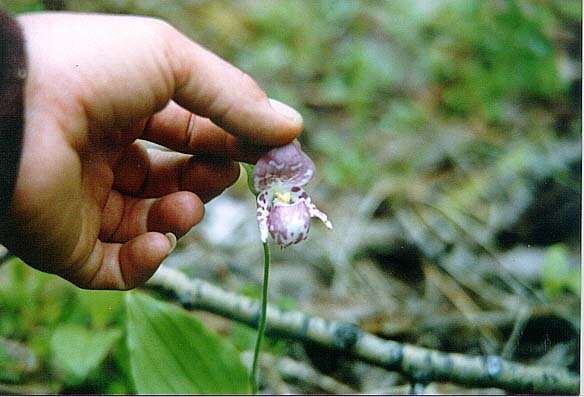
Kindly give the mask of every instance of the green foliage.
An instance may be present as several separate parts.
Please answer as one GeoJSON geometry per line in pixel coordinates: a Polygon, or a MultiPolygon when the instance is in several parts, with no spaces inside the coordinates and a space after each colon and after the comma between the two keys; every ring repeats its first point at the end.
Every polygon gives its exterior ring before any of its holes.
{"type": "Polygon", "coordinates": [[[15,14],[19,14],[28,12],[41,11],[45,9],[41,1],[37,0],[4,0],[0,2],[0,6],[6,9],[15,14]]]}
{"type": "Polygon", "coordinates": [[[566,246],[559,243],[548,248],[544,257],[543,268],[542,282],[545,295],[550,299],[558,299],[566,290],[580,297],[580,268],[570,264],[569,252],[566,246]]]}
{"type": "Polygon", "coordinates": [[[89,320],[93,328],[98,329],[103,329],[116,322],[122,313],[123,297],[124,292],[118,291],[91,291],[78,289],[76,290],[81,310],[89,314],[89,320]]]}
{"type": "Polygon", "coordinates": [[[33,352],[21,343],[0,338],[0,382],[16,383],[25,379],[25,377],[38,368],[38,361],[33,352]]]}
{"type": "Polygon", "coordinates": [[[369,156],[361,144],[348,144],[347,140],[330,131],[321,131],[318,135],[314,137],[312,143],[315,148],[331,158],[336,160],[324,163],[321,168],[324,175],[330,183],[338,187],[348,186],[359,187],[363,188],[371,184],[376,174],[375,163],[374,159],[369,156]],[[341,156],[335,157],[341,152],[341,156]]]}
{"type": "MultiPolygon", "coordinates": [[[[475,254],[470,240],[495,248],[497,227],[511,224],[531,202],[537,178],[547,177],[577,193],[581,191],[581,176],[572,170],[570,147],[580,151],[581,125],[578,82],[581,78],[580,38],[582,6],[579,0],[511,0],[495,1],[473,0],[310,1],[282,0],[275,2],[240,1],[154,2],[99,0],[67,1],[70,10],[144,14],[162,17],[205,46],[250,73],[271,96],[297,107],[305,119],[305,131],[300,139],[317,164],[320,186],[332,209],[348,190],[363,196],[387,188],[388,213],[419,219],[407,231],[430,237],[418,240],[422,251],[447,242],[455,253],[475,254]],[[461,226],[457,229],[443,214],[448,215],[461,226]]],[[[198,378],[207,374],[196,354],[207,346],[228,351],[226,359],[214,359],[213,364],[238,374],[227,392],[235,392],[246,386],[246,375],[236,352],[212,335],[210,344],[197,343],[210,335],[193,316],[138,295],[131,295],[133,310],[123,311],[122,292],[82,291],[56,277],[32,270],[16,258],[0,266],[0,337],[16,343],[36,357],[39,365],[28,368],[0,349],[0,379],[5,382],[37,382],[45,393],[120,394],[159,390],[144,387],[166,387],[185,371],[190,377],[179,385],[188,393],[197,390],[190,383],[194,378],[216,394],[218,385],[198,378]],[[63,340],[94,345],[93,353],[68,349],[63,340]],[[148,352],[153,354],[146,373],[136,370],[148,352]],[[189,330],[178,332],[167,317],[189,330]],[[87,353],[93,361],[75,365],[87,353]],[[172,351],[189,360],[170,357],[172,351]],[[128,328],[134,334],[118,336],[128,328]],[[151,373],[160,369],[166,376],[151,373]]],[[[542,288],[548,300],[559,302],[573,323],[579,323],[578,311],[571,310],[580,294],[579,270],[572,261],[578,251],[579,240],[547,247],[540,284],[529,281],[531,287],[542,288]]],[[[227,337],[239,352],[252,349],[256,331],[234,322],[227,337]]],[[[462,283],[482,307],[499,310],[492,284],[474,286],[462,283]]],[[[0,6],[14,13],[43,10],[41,0],[0,0],[0,6]]],[[[288,352],[284,341],[268,337],[262,348],[277,356],[288,352]]],[[[457,278],[481,272],[467,271],[477,257],[462,258],[457,278]]],[[[257,285],[243,288],[246,295],[259,298],[257,285]]],[[[395,220],[393,216],[380,214],[377,221],[395,220]]],[[[294,301],[275,301],[280,306],[294,306],[294,301]]],[[[511,245],[527,246],[527,241],[511,241],[511,245]]],[[[426,307],[427,301],[415,301],[416,307],[426,307]]],[[[440,338],[437,327],[429,337],[440,338]]]]}
{"type": "MultiPolygon", "coordinates": [[[[91,390],[104,394],[114,383],[120,393],[128,393],[132,391],[130,384],[122,370],[125,357],[119,353],[121,342],[122,311],[120,306],[122,292],[98,291],[89,291],[81,290],[55,276],[39,272],[26,265],[17,258],[12,258],[0,266],[0,336],[24,342],[23,349],[29,349],[41,366],[26,374],[28,378],[35,378],[43,373],[42,382],[47,391],[91,390]]],[[[21,359],[17,364],[21,369],[25,362],[21,359]]],[[[1,358],[3,363],[9,363],[1,358]]]]}
{"type": "Polygon", "coordinates": [[[245,163],[241,163],[241,164],[244,169],[246,173],[246,179],[249,191],[253,194],[257,196],[257,192],[255,192],[254,184],[253,183],[253,179],[254,165],[249,164],[245,163]]]}
{"type": "Polygon", "coordinates": [[[525,9],[523,2],[513,0],[498,4],[476,0],[463,2],[450,2],[428,28],[435,38],[430,45],[430,64],[435,81],[444,86],[443,99],[447,109],[458,114],[467,115],[471,112],[478,112],[488,120],[497,121],[502,119],[506,101],[513,100],[522,94],[525,101],[534,98],[555,98],[562,90],[551,40],[543,28],[554,22],[553,14],[546,7],[525,9]]]}
{"type": "Polygon", "coordinates": [[[0,333],[5,336],[18,339],[26,337],[33,329],[40,331],[46,328],[51,329],[57,322],[65,320],[69,315],[64,305],[74,299],[73,289],[62,288],[65,282],[43,273],[39,273],[27,266],[17,258],[12,258],[3,265],[0,286],[0,305],[2,309],[0,319],[0,333]]]}
{"type": "Polygon", "coordinates": [[[79,325],[71,324],[66,324],[56,328],[52,335],[51,342],[51,350],[54,356],[54,364],[57,368],[62,373],[66,383],[72,385],[77,385],[83,382],[89,375],[91,371],[96,369],[103,361],[121,335],[120,331],[116,329],[112,329],[103,331],[92,331],[79,325]]]}
{"type": "Polygon", "coordinates": [[[235,349],[225,341],[202,325],[200,321],[190,314],[176,306],[158,301],[146,295],[137,293],[127,293],[126,298],[128,344],[132,373],[137,392],[151,394],[232,394],[248,392],[247,373],[235,349]]]}

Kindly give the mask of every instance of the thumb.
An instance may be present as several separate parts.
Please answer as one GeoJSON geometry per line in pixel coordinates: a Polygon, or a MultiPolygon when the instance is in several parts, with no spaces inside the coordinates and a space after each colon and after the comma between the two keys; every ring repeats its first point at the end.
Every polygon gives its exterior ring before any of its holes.
{"type": "Polygon", "coordinates": [[[178,32],[175,32],[180,38],[171,40],[173,59],[173,73],[175,77],[176,87],[173,99],[183,107],[194,113],[208,118],[231,134],[245,139],[256,145],[264,146],[286,145],[299,135],[303,127],[302,118],[298,112],[286,105],[273,99],[269,99],[265,93],[251,77],[211,52],[196,44],[178,32]]]}

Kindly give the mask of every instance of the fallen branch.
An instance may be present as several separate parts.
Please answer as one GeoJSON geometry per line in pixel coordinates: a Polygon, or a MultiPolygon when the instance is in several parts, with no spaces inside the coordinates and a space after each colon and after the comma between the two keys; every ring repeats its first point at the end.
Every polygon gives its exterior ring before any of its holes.
{"type": "MultiPolygon", "coordinates": [[[[305,384],[309,386],[318,388],[326,393],[337,394],[355,394],[354,390],[342,383],[317,371],[307,364],[292,359],[288,357],[275,357],[269,354],[262,353],[261,360],[263,368],[277,371],[278,375],[285,381],[291,381],[305,384]]],[[[245,352],[241,354],[243,362],[250,368],[253,360],[253,352],[245,352]]]]}
{"type": "MultiPolygon", "coordinates": [[[[407,375],[414,383],[425,384],[434,381],[443,381],[472,386],[497,387],[507,391],[524,393],[579,394],[579,377],[561,368],[528,366],[504,360],[498,356],[473,356],[455,353],[447,353],[383,339],[363,331],[354,324],[337,321],[330,321],[304,313],[295,311],[285,311],[273,306],[268,306],[268,317],[267,334],[281,336],[297,340],[306,341],[345,352],[362,360],[407,375]]],[[[253,327],[258,326],[260,306],[258,301],[229,292],[202,280],[190,279],[181,272],[163,267],[153,277],[147,284],[148,287],[166,293],[187,309],[202,309],[246,324],[253,327]]]]}

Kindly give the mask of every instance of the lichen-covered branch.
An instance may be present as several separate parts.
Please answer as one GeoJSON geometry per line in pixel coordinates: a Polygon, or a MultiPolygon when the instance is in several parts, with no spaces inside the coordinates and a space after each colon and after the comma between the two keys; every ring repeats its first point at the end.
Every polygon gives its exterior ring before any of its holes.
{"type": "MultiPolygon", "coordinates": [[[[334,349],[341,350],[357,358],[404,374],[417,383],[424,384],[434,381],[444,381],[472,386],[497,387],[511,392],[559,394],[579,394],[579,377],[561,368],[527,366],[505,360],[497,356],[475,356],[437,351],[416,346],[383,339],[363,331],[354,324],[337,321],[331,321],[296,311],[285,311],[273,306],[268,306],[268,325],[265,333],[314,343],[334,349]]],[[[205,281],[189,278],[181,272],[162,267],[148,283],[148,287],[164,292],[177,300],[183,307],[191,309],[200,309],[257,327],[259,319],[260,307],[258,301],[226,291],[205,281]]]]}

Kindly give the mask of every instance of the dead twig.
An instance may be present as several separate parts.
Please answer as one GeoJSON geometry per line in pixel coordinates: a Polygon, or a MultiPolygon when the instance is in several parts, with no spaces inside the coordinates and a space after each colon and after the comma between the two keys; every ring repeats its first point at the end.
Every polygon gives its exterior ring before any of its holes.
{"type": "MultiPolygon", "coordinates": [[[[302,383],[325,392],[333,394],[352,394],[356,392],[353,389],[338,381],[317,371],[313,368],[305,363],[294,360],[288,357],[275,357],[264,352],[261,357],[262,363],[262,367],[270,368],[276,371],[281,378],[286,381],[292,381],[302,383]]],[[[251,352],[244,352],[242,357],[245,362],[251,362],[251,352]]]]}
{"type": "MultiPolygon", "coordinates": [[[[432,381],[444,381],[472,386],[495,387],[513,392],[578,394],[579,390],[579,377],[563,369],[523,365],[505,360],[498,356],[473,356],[455,353],[447,353],[383,339],[363,331],[354,324],[337,321],[330,321],[304,313],[295,311],[285,311],[269,305],[267,333],[313,343],[333,349],[339,350],[367,362],[400,372],[418,383],[428,383],[432,381]]],[[[182,273],[168,268],[162,267],[147,284],[148,287],[164,292],[169,295],[185,308],[205,310],[246,324],[257,328],[260,307],[258,301],[226,291],[202,280],[190,279],[182,273]]]]}

